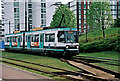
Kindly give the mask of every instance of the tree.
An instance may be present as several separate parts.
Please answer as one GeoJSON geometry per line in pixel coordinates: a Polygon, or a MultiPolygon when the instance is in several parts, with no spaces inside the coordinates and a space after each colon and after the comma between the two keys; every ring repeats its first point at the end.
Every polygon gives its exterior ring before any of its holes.
{"type": "Polygon", "coordinates": [[[115,19],[114,27],[120,27],[120,18],[116,18],[118,19],[115,19]]]}
{"type": "Polygon", "coordinates": [[[110,3],[108,2],[92,2],[92,3],[89,10],[88,9],[86,13],[87,17],[86,20],[87,18],[87,24],[92,27],[101,27],[103,32],[103,36],[105,39],[105,30],[104,32],[105,28],[110,27],[110,26],[112,23],[113,22],[110,8],[110,3]]]}
{"type": "Polygon", "coordinates": [[[62,26],[71,27],[76,27],[76,19],[75,15],[73,11],[69,11],[71,10],[65,5],[61,5],[55,12],[55,15],[54,13],[52,20],[50,24],[51,27],[54,27],[59,26],[60,22],[61,22],[61,27],[62,26]],[[62,18],[63,17],[62,23],[61,20],[62,18]]]}

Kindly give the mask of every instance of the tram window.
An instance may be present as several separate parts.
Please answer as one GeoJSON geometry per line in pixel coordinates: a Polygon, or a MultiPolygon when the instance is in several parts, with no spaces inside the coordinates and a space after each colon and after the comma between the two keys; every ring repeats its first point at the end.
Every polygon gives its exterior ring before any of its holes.
{"type": "Polygon", "coordinates": [[[27,41],[27,34],[26,36],[26,43],[27,41]]]}
{"type": "Polygon", "coordinates": [[[9,42],[10,40],[10,38],[8,36],[6,39],[6,42],[9,42]]]}
{"type": "Polygon", "coordinates": [[[29,34],[28,38],[28,42],[30,42],[31,36],[29,34]]]}
{"type": "Polygon", "coordinates": [[[39,42],[39,35],[35,35],[35,42],[39,42]]]}
{"type": "Polygon", "coordinates": [[[17,36],[15,37],[13,37],[13,42],[17,42],[17,36]]]}
{"type": "Polygon", "coordinates": [[[65,36],[63,31],[59,31],[58,34],[58,42],[65,42],[65,36]]]}
{"type": "Polygon", "coordinates": [[[13,36],[12,39],[13,43],[15,40],[13,36]]]}
{"type": "Polygon", "coordinates": [[[55,42],[55,34],[46,34],[45,37],[45,42],[55,42]]]}
{"type": "Polygon", "coordinates": [[[44,42],[43,34],[40,34],[40,42],[44,42]]]}
{"type": "Polygon", "coordinates": [[[20,40],[22,43],[22,37],[20,35],[20,40]]]}
{"type": "Polygon", "coordinates": [[[49,42],[49,35],[46,34],[45,37],[45,42],[49,42]]]}
{"type": "Polygon", "coordinates": [[[10,42],[12,42],[12,37],[10,37],[10,42]]]}
{"type": "Polygon", "coordinates": [[[34,36],[33,34],[32,39],[31,41],[34,42],[34,36]]]}

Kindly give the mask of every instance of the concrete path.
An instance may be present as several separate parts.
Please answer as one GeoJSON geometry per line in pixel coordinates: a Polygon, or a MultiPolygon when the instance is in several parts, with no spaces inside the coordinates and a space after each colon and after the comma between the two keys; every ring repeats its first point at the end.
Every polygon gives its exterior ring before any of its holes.
{"type": "MultiPolygon", "coordinates": [[[[30,72],[17,68],[2,64],[1,63],[2,67],[2,75],[1,75],[3,79],[6,79],[3,81],[57,81],[52,79],[51,78],[36,74],[30,72]]],[[[1,67],[1,66],[0,65],[0,67],[1,67]]]]}

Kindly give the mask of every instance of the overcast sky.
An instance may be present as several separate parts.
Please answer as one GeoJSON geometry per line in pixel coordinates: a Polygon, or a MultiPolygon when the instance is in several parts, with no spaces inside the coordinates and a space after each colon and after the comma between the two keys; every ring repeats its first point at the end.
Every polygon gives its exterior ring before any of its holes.
{"type": "Polygon", "coordinates": [[[68,3],[69,2],[74,0],[57,0],[60,1],[64,4],[68,3]]]}

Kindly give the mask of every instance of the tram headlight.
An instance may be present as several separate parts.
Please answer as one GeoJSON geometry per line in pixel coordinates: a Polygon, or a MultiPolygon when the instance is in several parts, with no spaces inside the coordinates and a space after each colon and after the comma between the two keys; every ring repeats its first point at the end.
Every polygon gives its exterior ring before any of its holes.
{"type": "Polygon", "coordinates": [[[70,48],[68,47],[70,46],[66,46],[66,49],[70,48]]]}
{"type": "Polygon", "coordinates": [[[79,48],[79,46],[75,46],[77,47],[78,50],[79,48]]]}

